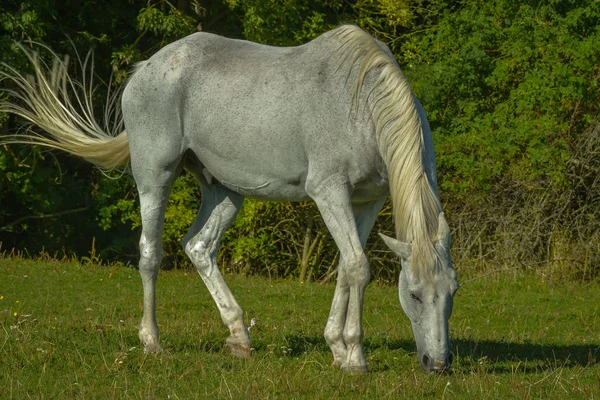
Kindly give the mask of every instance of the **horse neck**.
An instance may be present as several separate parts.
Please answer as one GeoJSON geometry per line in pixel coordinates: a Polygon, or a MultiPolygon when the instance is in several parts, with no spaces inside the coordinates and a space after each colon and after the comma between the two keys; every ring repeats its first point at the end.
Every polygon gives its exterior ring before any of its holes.
{"type": "Polygon", "coordinates": [[[437,193],[437,184],[435,180],[435,162],[429,128],[423,114],[403,75],[399,73],[391,77],[379,77],[375,82],[376,87],[366,88],[365,92],[372,93],[370,107],[376,127],[376,135],[381,155],[387,167],[390,191],[392,201],[396,235],[398,240],[412,244],[413,252],[412,267],[418,276],[423,271],[431,270],[431,266],[436,264],[436,254],[433,243],[437,233],[441,205],[437,193]]]}
{"type": "Polygon", "coordinates": [[[358,111],[363,103],[365,111],[370,113],[375,127],[375,134],[380,154],[387,167],[397,238],[402,241],[413,243],[413,264],[422,265],[430,264],[435,256],[432,239],[437,235],[438,221],[441,206],[434,188],[436,182],[429,182],[428,175],[433,179],[435,173],[432,160],[427,160],[429,140],[424,134],[430,134],[429,130],[425,133],[423,127],[425,122],[419,114],[419,108],[406,79],[391,55],[384,51],[382,45],[357,27],[344,26],[337,29],[333,35],[338,38],[343,60],[352,60],[355,83],[352,93],[353,103],[358,111]]]}

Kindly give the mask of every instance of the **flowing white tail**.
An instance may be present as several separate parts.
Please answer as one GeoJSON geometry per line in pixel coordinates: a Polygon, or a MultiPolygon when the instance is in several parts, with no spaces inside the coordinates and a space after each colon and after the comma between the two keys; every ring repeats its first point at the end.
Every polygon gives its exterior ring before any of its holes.
{"type": "Polygon", "coordinates": [[[67,71],[69,58],[62,60],[48,49],[54,57],[53,66],[49,67],[36,53],[20,46],[29,59],[34,70],[33,75],[23,75],[13,68],[5,64],[6,71],[0,71],[0,80],[7,80],[15,85],[16,89],[1,89],[10,96],[8,100],[0,101],[0,112],[13,113],[23,118],[47,134],[43,135],[29,129],[18,134],[1,137],[0,144],[19,143],[35,144],[65,151],[73,155],[81,157],[103,169],[109,170],[127,165],[130,155],[127,133],[123,129],[123,124],[119,105],[120,93],[109,93],[104,112],[104,129],[97,123],[94,117],[92,99],[94,91],[92,87],[93,66],[86,72],[89,56],[80,64],[82,69],[82,82],[72,80],[67,71]]]}

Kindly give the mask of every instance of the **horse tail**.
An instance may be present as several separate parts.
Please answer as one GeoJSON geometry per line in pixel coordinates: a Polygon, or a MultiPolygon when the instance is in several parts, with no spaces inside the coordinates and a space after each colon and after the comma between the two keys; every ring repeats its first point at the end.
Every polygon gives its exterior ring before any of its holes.
{"type": "Polygon", "coordinates": [[[14,84],[14,89],[0,89],[0,94],[5,93],[8,100],[0,100],[0,113],[12,113],[28,121],[27,129],[12,135],[7,135],[0,139],[0,144],[32,144],[65,151],[88,161],[104,170],[110,170],[128,165],[130,155],[127,133],[123,130],[124,126],[120,108],[120,91],[109,91],[104,111],[104,122],[102,128],[94,116],[93,103],[94,90],[92,86],[93,68],[93,60],[89,53],[83,62],[80,58],[81,80],[74,80],[68,73],[69,57],[62,59],[48,49],[54,59],[51,67],[41,59],[38,53],[20,46],[30,62],[34,73],[30,75],[23,75],[14,68],[4,64],[5,70],[0,70],[0,81],[5,80],[14,84]],[[42,135],[34,131],[32,127],[36,127],[47,134],[42,135]]]}

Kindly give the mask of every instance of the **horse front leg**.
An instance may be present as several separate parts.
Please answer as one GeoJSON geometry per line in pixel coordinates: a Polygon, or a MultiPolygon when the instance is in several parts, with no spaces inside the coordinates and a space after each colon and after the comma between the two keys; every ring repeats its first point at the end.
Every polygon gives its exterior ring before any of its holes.
{"type": "Polygon", "coordinates": [[[364,372],[368,369],[362,346],[363,333],[362,324],[362,312],[365,289],[370,277],[369,264],[364,252],[353,211],[350,196],[350,190],[342,179],[338,183],[334,183],[330,180],[325,184],[321,184],[309,193],[316,203],[326,224],[340,251],[340,262],[338,266],[338,279],[329,317],[325,330],[325,338],[330,347],[334,357],[333,364],[348,372],[364,372]]]}
{"type": "MultiPolygon", "coordinates": [[[[335,291],[331,305],[331,309],[325,330],[325,339],[333,354],[333,365],[341,367],[353,362],[349,359],[346,343],[344,340],[344,330],[347,330],[346,336],[351,336],[351,332],[358,328],[351,325],[363,317],[356,316],[357,312],[362,316],[362,310],[348,309],[351,287],[348,280],[347,271],[348,267],[338,267],[338,276],[335,291]],[[349,312],[353,317],[347,318],[349,312]]],[[[385,202],[385,197],[368,203],[352,205],[352,209],[361,246],[364,249],[370,233],[382,207],[385,202]]],[[[363,304],[364,290],[360,289],[361,285],[354,284],[352,289],[356,293],[352,296],[355,300],[353,304],[363,304]]],[[[342,259],[339,265],[347,265],[342,259]]],[[[369,266],[363,266],[358,267],[363,268],[368,270],[369,266]]]]}

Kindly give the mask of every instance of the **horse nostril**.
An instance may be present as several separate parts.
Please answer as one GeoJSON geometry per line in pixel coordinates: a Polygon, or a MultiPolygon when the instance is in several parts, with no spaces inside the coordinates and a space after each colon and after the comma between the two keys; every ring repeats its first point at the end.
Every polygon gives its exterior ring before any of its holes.
{"type": "Polygon", "coordinates": [[[423,368],[428,370],[432,368],[431,367],[430,362],[431,360],[425,353],[422,357],[421,361],[423,368]]]}

